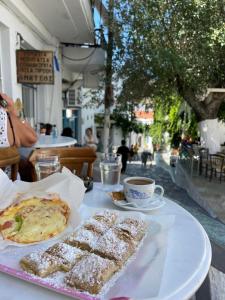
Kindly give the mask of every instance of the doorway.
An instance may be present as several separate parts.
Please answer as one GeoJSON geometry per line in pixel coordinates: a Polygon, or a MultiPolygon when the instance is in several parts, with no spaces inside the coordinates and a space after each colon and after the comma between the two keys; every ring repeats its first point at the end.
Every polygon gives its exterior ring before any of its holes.
{"type": "Polygon", "coordinates": [[[81,143],[81,137],[80,116],[81,114],[80,109],[72,108],[74,109],[67,108],[69,109],[63,109],[63,128],[69,127],[73,130],[73,134],[74,138],[79,142],[77,143],[81,143]]]}

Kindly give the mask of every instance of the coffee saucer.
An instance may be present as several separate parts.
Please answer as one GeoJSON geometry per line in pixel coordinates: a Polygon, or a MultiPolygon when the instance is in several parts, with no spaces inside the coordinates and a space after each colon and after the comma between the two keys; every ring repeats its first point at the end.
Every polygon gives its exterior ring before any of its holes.
{"type": "Polygon", "coordinates": [[[126,201],[128,200],[122,199],[123,198],[125,197],[121,197],[124,194],[121,192],[115,192],[116,193],[119,195],[120,194],[119,200],[118,197],[116,201],[114,197],[112,197],[114,205],[115,205],[126,210],[130,210],[142,212],[147,212],[158,209],[165,205],[165,200],[160,196],[155,193],[153,197],[154,198],[153,201],[146,206],[140,206],[142,207],[137,206],[133,206],[135,205],[126,201]]]}

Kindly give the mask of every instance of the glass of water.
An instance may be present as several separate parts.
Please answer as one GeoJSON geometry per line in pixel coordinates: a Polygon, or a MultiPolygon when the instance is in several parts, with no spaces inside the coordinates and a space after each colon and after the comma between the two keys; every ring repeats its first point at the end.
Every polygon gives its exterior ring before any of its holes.
{"type": "Polygon", "coordinates": [[[100,162],[101,180],[102,184],[106,186],[112,186],[119,185],[120,181],[120,176],[122,164],[121,163],[121,155],[119,155],[115,153],[106,153],[108,154],[103,154],[103,155],[100,162]]]}
{"type": "Polygon", "coordinates": [[[45,178],[54,173],[59,172],[61,168],[60,166],[59,157],[56,155],[51,155],[39,154],[36,159],[35,168],[37,176],[37,179],[38,181],[45,178]]]}

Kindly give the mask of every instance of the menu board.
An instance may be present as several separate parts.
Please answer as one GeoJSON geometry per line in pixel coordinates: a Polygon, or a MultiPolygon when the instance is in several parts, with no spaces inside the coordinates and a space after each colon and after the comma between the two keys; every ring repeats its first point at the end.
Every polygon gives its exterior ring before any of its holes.
{"type": "Polygon", "coordinates": [[[42,84],[54,84],[54,76],[53,55],[53,51],[48,51],[28,50],[16,50],[17,73],[17,83],[42,84]]]}

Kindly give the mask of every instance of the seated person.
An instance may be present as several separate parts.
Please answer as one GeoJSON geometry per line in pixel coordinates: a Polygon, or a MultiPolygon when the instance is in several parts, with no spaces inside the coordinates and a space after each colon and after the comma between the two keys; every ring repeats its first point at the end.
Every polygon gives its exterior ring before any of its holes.
{"type": "Polygon", "coordinates": [[[85,146],[90,147],[94,150],[96,151],[97,150],[97,146],[98,142],[97,138],[94,137],[93,133],[92,128],[87,128],[85,132],[84,143],[85,146]]]}
{"type": "Polygon", "coordinates": [[[73,131],[70,127],[67,127],[63,128],[63,130],[61,136],[64,136],[73,138],[73,131]]]}
{"type": "Polygon", "coordinates": [[[45,135],[51,135],[52,131],[52,127],[53,127],[50,123],[46,123],[45,128],[46,128],[46,132],[45,135]]]}
{"type": "Polygon", "coordinates": [[[46,135],[46,127],[44,123],[40,123],[40,135],[46,135]]]}
{"type": "Polygon", "coordinates": [[[21,121],[17,116],[17,112],[14,107],[14,103],[12,99],[4,93],[0,93],[0,95],[7,103],[7,107],[3,108],[0,102],[0,126],[1,130],[0,139],[0,147],[8,147],[14,145],[18,147],[22,146],[25,147],[31,147],[37,140],[37,136],[34,130],[30,125],[30,124],[25,121],[21,121]]]}
{"type": "MultiPolygon", "coordinates": [[[[0,148],[14,146],[18,147],[22,146],[25,147],[30,147],[37,141],[37,137],[35,132],[33,128],[31,127],[29,123],[20,120],[17,116],[17,112],[14,107],[14,103],[12,99],[4,93],[0,93],[1,98],[6,101],[0,101],[0,148]]],[[[6,167],[5,171],[10,177],[10,170],[6,167]]]]}

